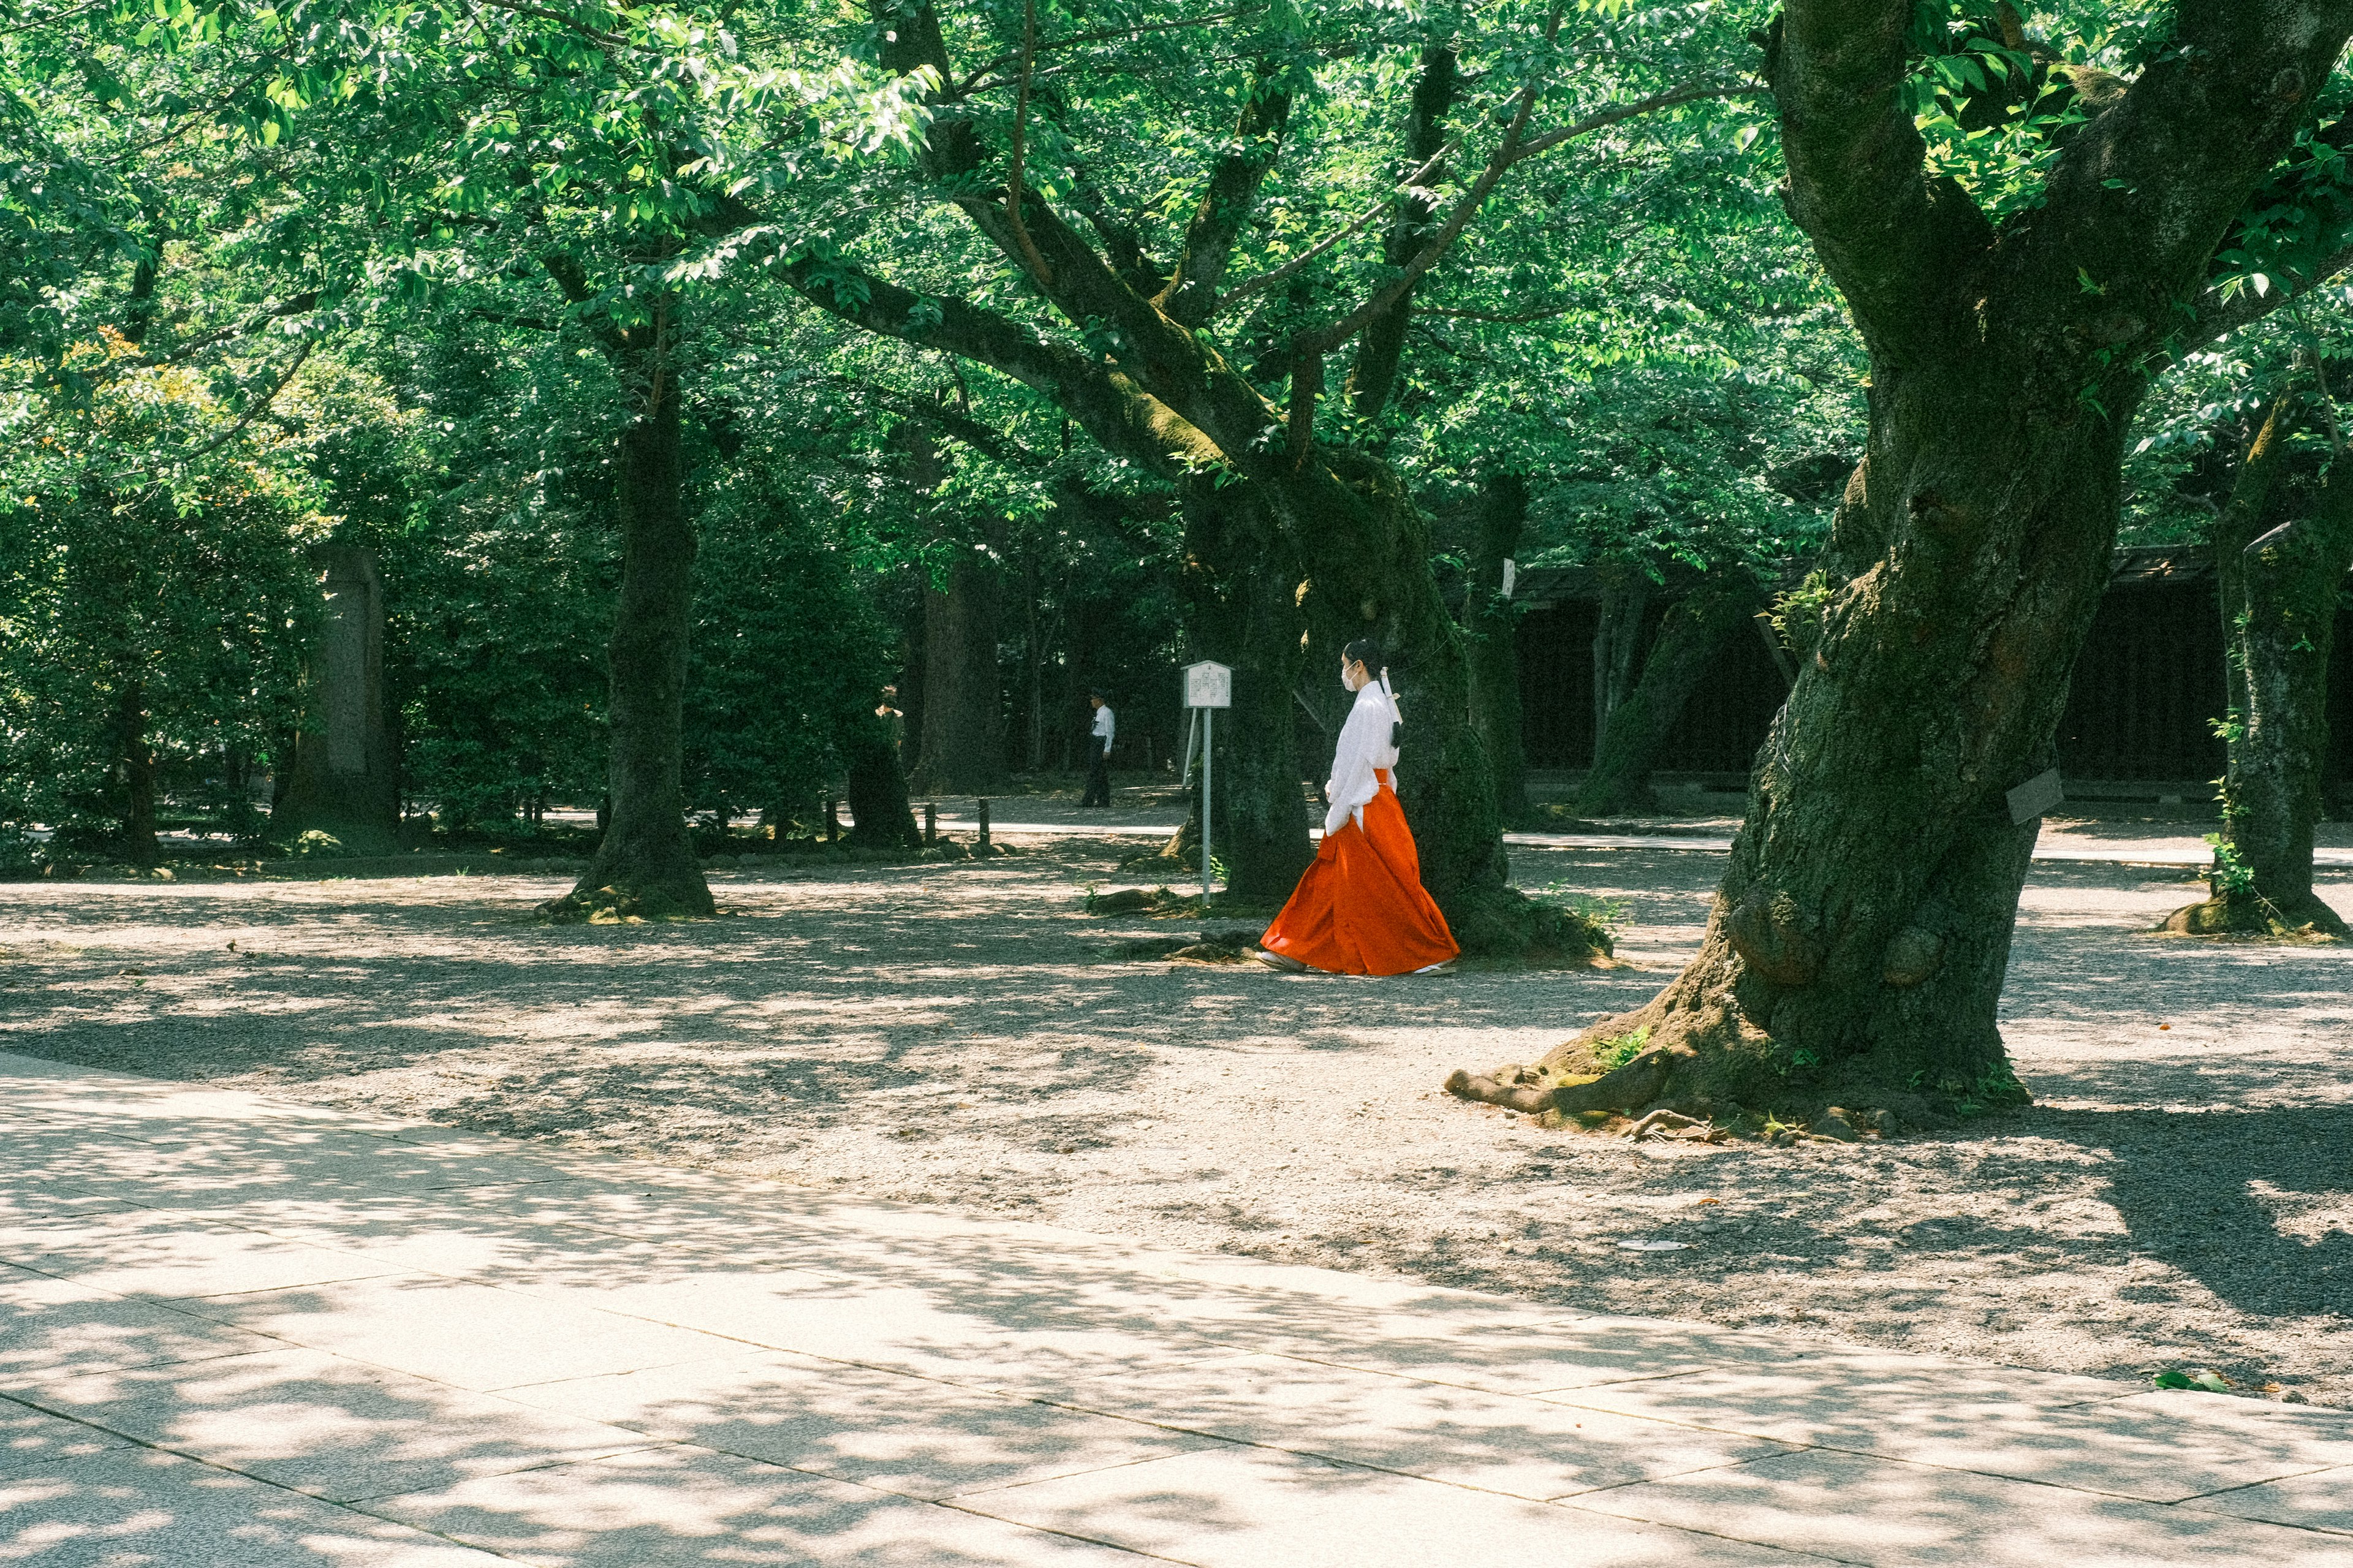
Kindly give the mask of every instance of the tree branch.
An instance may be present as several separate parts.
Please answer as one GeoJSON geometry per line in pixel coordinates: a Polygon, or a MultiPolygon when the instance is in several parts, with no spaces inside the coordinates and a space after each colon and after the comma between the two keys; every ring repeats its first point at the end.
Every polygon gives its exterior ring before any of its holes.
{"type": "Polygon", "coordinates": [[[1026,128],[1036,34],[1036,0],[1024,0],[1024,42],[1015,118],[1011,133],[1006,205],[1007,222],[1017,243],[1019,258],[1041,289],[1051,288],[1051,276],[1024,223],[1021,213],[1026,128]]]}
{"type": "Polygon", "coordinates": [[[789,288],[820,310],[871,332],[978,361],[1050,397],[1076,418],[1105,449],[1166,476],[1223,460],[1224,455],[1206,435],[1135,384],[1132,378],[1015,322],[956,299],[922,296],[833,258],[804,257],[778,263],[774,272],[789,288]]]}
{"type": "Polygon", "coordinates": [[[1779,107],[1788,179],[1786,205],[1847,300],[1871,346],[1906,357],[1954,329],[1968,269],[1957,260],[1990,244],[1992,228],[1964,191],[1949,178],[1930,182],[1924,171],[1926,146],[1904,101],[1907,29],[1915,7],[1911,0],[1788,0],[1767,46],[1767,76],[1779,107]],[[1923,308],[1943,284],[1944,310],[1923,308]]]}
{"type": "Polygon", "coordinates": [[[1201,26],[1257,13],[1258,7],[1242,7],[1155,24],[1101,30],[1054,41],[992,59],[947,89],[944,96],[954,100],[1010,82],[987,80],[990,73],[1035,54],[1051,53],[1092,43],[1111,41],[1201,26]]]}
{"type": "Polygon", "coordinates": [[[1291,107],[1290,94],[1272,86],[1279,67],[1263,58],[1255,66],[1250,100],[1244,105],[1234,131],[1232,148],[1218,162],[1189,226],[1169,283],[1152,302],[1174,320],[1194,329],[1205,324],[1218,309],[1218,289],[1261,184],[1276,161],[1291,107]]]}

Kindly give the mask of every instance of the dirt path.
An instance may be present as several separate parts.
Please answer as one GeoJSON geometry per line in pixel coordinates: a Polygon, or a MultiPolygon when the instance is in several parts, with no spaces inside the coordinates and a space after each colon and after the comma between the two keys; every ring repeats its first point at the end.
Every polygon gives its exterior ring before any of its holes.
{"type": "MultiPolygon", "coordinates": [[[[1649,969],[1367,981],[1105,959],[1103,948],[1169,927],[1081,914],[1073,893],[1133,844],[1059,840],[1010,861],[716,880],[730,919],[702,926],[544,929],[524,915],[558,880],[522,877],[305,883],[0,886],[0,1047],[164,1077],[207,1079],[587,1148],[744,1168],[881,1197],[1018,1213],[1078,1227],[1488,1289],[1585,1307],[1798,1331],[2055,1370],[2113,1373],[2183,1362],[2353,1406],[2353,952],[2157,940],[2138,933],[2196,888],[2135,868],[2037,867],[2022,915],[2005,1017],[2013,1051],[2041,1105],[1999,1124],[1850,1150],[1662,1149],[1544,1131],[1436,1091],[1448,1069],[1530,1058],[1567,1032],[1643,997],[1694,945],[1720,861],[1674,853],[1529,851],[1514,856],[1519,879],[1625,898],[1634,919],[1621,951],[1649,969]],[[1620,1239],[1683,1239],[1683,1252],[1628,1252],[1620,1239]]],[[[2327,892],[2353,915],[2353,879],[2327,892]]]]}

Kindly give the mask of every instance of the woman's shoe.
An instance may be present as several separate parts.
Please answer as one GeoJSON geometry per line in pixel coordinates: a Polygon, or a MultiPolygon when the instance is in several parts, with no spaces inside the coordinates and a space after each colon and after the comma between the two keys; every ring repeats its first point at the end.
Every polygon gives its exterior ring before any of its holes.
{"type": "Polygon", "coordinates": [[[1412,972],[1415,975],[1444,975],[1455,973],[1455,966],[1453,962],[1450,960],[1424,966],[1412,972]]]}
{"type": "Polygon", "coordinates": [[[1253,951],[1250,956],[1258,962],[1278,971],[1295,973],[1306,972],[1309,966],[1300,961],[1283,954],[1261,949],[1253,951]]]}

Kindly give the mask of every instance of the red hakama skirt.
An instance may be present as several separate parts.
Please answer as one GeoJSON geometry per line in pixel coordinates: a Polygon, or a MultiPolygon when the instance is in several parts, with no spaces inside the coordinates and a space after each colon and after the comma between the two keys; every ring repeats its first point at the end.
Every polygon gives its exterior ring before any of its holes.
{"type": "Polygon", "coordinates": [[[1364,808],[1361,829],[1353,817],[1323,837],[1316,859],[1303,874],[1293,895],[1261,939],[1261,948],[1327,972],[1378,975],[1409,973],[1455,957],[1459,951],[1442,914],[1419,881],[1418,852],[1388,771],[1377,774],[1383,785],[1364,808]]]}

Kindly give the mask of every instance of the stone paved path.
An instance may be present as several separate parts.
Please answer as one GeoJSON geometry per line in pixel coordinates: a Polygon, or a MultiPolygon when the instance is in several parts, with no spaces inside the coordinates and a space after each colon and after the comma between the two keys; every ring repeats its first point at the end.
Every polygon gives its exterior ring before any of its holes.
{"type": "Polygon", "coordinates": [[[1816,1563],[2353,1567],[2353,1415],[1635,1319],[1577,1316],[1509,1299],[1240,1259],[1152,1251],[1121,1240],[607,1160],[546,1158],[495,1139],[0,1055],[0,1563],[181,1568],[447,1568],[509,1562],[622,1568],[694,1564],[1198,1564],[1205,1568],[1420,1568],[1816,1563]]]}

